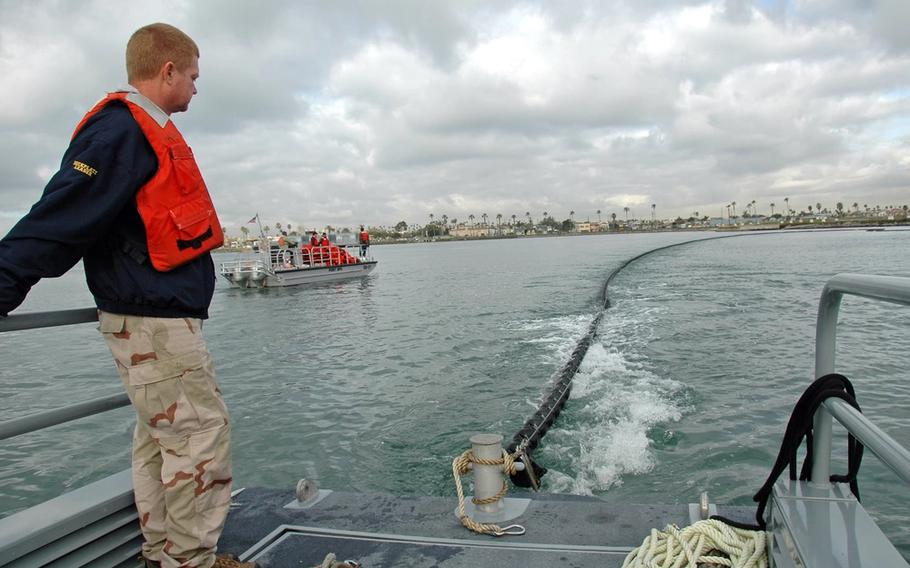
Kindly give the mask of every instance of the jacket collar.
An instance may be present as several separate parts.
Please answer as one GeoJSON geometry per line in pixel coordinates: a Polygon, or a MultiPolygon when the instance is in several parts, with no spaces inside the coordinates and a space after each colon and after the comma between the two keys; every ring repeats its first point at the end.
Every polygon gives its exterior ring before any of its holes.
{"type": "Polygon", "coordinates": [[[128,85],[119,89],[115,92],[124,92],[128,93],[127,98],[129,101],[139,106],[163,128],[164,128],[170,119],[168,115],[153,102],[149,99],[140,93],[132,85],[128,85]]]}

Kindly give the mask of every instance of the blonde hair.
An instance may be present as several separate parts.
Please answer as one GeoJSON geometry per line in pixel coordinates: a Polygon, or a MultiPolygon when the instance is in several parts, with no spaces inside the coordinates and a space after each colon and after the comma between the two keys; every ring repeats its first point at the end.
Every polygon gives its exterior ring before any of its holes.
{"type": "Polygon", "coordinates": [[[198,46],[190,37],[176,27],[163,23],[153,23],[136,30],[129,40],[126,49],[126,58],[127,76],[129,82],[151,79],[157,74],[165,63],[172,60],[179,71],[184,71],[192,62],[193,57],[199,57],[198,46]]]}

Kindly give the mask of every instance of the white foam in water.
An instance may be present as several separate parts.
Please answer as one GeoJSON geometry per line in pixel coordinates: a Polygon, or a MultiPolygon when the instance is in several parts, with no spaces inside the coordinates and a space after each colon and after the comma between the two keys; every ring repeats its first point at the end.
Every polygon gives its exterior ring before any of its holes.
{"type": "Polygon", "coordinates": [[[593,316],[589,314],[582,315],[569,315],[546,319],[526,320],[512,323],[510,327],[527,334],[522,343],[529,345],[548,346],[543,350],[539,350],[546,362],[552,364],[558,361],[560,365],[569,358],[578,341],[587,331],[593,316]]]}
{"type": "Polygon", "coordinates": [[[547,457],[541,463],[559,463],[564,472],[553,471],[545,479],[548,491],[591,494],[621,483],[623,475],[648,473],[655,465],[647,433],[656,423],[680,420],[681,410],[674,402],[674,394],[683,386],[675,381],[658,377],[643,365],[630,360],[620,352],[597,341],[589,349],[574,379],[571,398],[566,410],[545,438],[542,450],[547,457]]]}
{"type": "MultiPolygon", "coordinates": [[[[654,316],[654,310],[640,310],[633,314],[626,311],[638,307],[627,303],[624,310],[611,311],[586,354],[573,381],[571,400],[561,416],[543,440],[541,462],[552,470],[543,480],[548,491],[587,494],[602,491],[622,482],[623,475],[647,473],[655,466],[647,431],[656,423],[679,420],[682,411],[673,403],[673,393],[682,388],[678,382],[658,377],[639,361],[638,346],[650,336],[649,322],[654,316]]],[[[523,343],[535,346],[544,362],[558,369],[567,361],[578,342],[587,332],[593,316],[586,314],[511,322],[508,328],[525,333],[523,343]]]]}

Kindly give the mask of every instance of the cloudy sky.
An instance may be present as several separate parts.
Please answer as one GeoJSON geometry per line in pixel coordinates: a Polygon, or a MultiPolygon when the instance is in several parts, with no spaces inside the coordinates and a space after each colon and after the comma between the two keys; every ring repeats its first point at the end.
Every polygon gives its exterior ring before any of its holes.
{"type": "Polygon", "coordinates": [[[427,222],[430,214],[459,219],[549,213],[556,218],[597,219],[597,214],[648,218],[653,203],[658,217],[721,214],[726,204],[755,202],[761,214],[789,199],[790,207],[910,203],[910,3],[905,0],[573,1],[425,0],[213,1],[0,1],[0,234],[5,233],[38,197],[59,162],[75,123],[103,93],[125,83],[124,48],[134,29],[161,20],[183,29],[199,43],[201,76],[189,111],[172,117],[193,148],[225,225],[235,231],[258,212],[265,222],[322,227],[427,222]]]}

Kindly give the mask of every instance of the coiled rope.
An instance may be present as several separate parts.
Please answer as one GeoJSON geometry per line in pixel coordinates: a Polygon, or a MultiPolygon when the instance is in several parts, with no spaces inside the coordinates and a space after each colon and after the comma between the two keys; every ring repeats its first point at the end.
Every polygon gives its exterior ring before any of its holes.
{"type": "MultiPolygon", "coordinates": [[[[504,528],[492,523],[480,523],[473,520],[467,515],[461,477],[469,472],[473,464],[492,466],[502,466],[503,471],[511,475],[516,471],[515,466],[516,460],[520,454],[518,452],[510,454],[503,449],[501,458],[495,459],[477,458],[469,448],[453,460],[452,469],[458,496],[458,516],[463,526],[477,533],[496,536],[521,535],[525,533],[524,527],[516,524],[510,525],[504,528]]],[[[504,497],[508,491],[507,482],[503,480],[502,487],[498,493],[490,497],[482,499],[472,498],[472,502],[476,505],[482,505],[495,503],[504,497]]]]}
{"type": "Polygon", "coordinates": [[[706,564],[736,568],[767,568],[767,536],[765,532],[735,528],[721,521],[710,519],[697,522],[682,529],[674,525],[668,525],[664,531],[652,530],[639,547],[631,552],[624,561],[622,568],[698,568],[706,564]]]}

